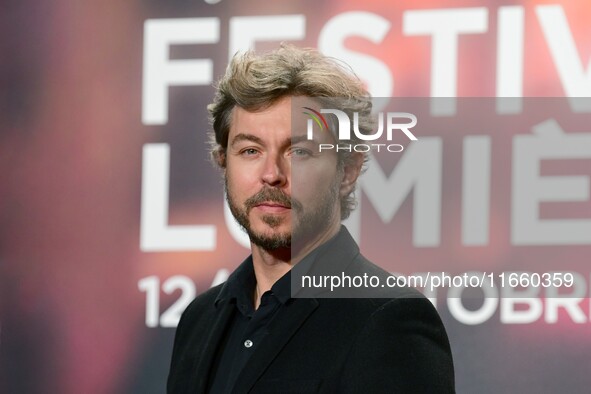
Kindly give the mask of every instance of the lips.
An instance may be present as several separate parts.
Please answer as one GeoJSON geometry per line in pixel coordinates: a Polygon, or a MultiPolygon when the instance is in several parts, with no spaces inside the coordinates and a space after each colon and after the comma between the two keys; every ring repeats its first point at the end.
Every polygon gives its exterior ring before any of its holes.
{"type": "Polygon", "coordinates": [[[254,207],[266,213],[281,213],[289,211],[291,208],[280,203],[272,202],[265,202],[254,205],[256,206],[254,207]]]}
{"type": "Polygon", "coordinates": [[[258,207],[264,206],[269,207],[281,208],[290,209],[290,207],[288,206],[286,206],[280,203],[270,202],[263,202],[256,205],[258,207]]]}

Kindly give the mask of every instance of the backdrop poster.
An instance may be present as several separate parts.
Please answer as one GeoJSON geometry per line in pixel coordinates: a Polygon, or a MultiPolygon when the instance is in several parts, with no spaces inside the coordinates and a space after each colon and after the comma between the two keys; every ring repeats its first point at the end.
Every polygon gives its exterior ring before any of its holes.
{"type": "Polygon", "coordinates": [[[0,15],[1,42],[0,81],[0,392],[13,393],[164,393],[175,327],[182,310],[194,296],[223,281],[248,253],[248,247],[225,206],[220,172],[209,163],[207,105],[213,98],[212,84],[223,72],[230,56],[243,49],[269,50],[284,42],[316,48],[349,64],[376,97],[423,101],[430,128],[417,135],[433,158],[425,168],[412,147],[396,156],[377,157],[359,187],[360,213],[347,223],[367,257],[404,276],[444,271],[457,277],[473,271],[493,280],[473,294],[462,286],[428,292],[447,326],[455,361],[458,393],[537,392],[587,392],[590,385],[589,356],[591,216],[589,106],[586,98],[591,96],[591,5],[582,1],[448,1],[394,2],[380,0],[243,2],[229,0],[49,2],[5,0],[0,15]],[[553,274],[573,273],[571,286],[544,287],[538,280],[553,274]],[[444,105],[430,104],[430,97],[445,97],[444,105]],[[515,286],[500,286],[499,281],[512,278],[515,286]]]}

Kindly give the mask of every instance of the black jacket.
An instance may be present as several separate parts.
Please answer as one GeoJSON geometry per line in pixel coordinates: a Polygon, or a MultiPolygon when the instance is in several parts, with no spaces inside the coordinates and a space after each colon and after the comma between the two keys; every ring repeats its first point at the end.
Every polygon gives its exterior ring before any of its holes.
{"type": "MultiPolygon", "coordinates": [[[[372,298],[323,298],[327,293],[308,298],[293,298],[269,325],[269,334],[252,356],[237,381],[232,393],[454,393],[454,373],[450,346],[442,323],[432,304],[415,290],[407,288],[393,288],[370,294],[372,298]]],[[[168,394],[193,393],[204,393],[216,350],[236,305],[225,299],[214,305],[223,284],[197,297],[186,309],[177,328],[167,388],[168,394]]],[[[334,263],[349,275],[377,275],[385,281],[387,273],[364,258],[349,233],[343,227],[332,247],[317,256],[316,261],[334,263]]],[[[339,296],[338,292],[327,295],[339,296]]]]}

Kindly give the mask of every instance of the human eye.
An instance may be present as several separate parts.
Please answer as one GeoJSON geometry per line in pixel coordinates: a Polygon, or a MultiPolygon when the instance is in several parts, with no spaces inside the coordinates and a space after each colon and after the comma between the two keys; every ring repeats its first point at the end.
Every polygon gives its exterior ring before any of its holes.
{"type": "Polygon", "coordinates": [[[293,147],[290,151],[290,155],[293,157],[303,158],[308,157],[312,155],[312,153],[310,150],[300,147],[293,147]]]}
{"type": "Polygon", "coordinates": [[[259,153],[259,152],[256,148],[248,147],[250,148],[247,148],[240,150],[239,154],[246,157],[253,156],[259,153]]]}

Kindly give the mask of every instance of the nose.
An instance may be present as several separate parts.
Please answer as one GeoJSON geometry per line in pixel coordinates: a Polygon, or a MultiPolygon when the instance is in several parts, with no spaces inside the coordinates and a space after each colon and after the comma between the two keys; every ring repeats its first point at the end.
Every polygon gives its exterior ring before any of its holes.
{"type": "Polygon", "coordinates": [[[261,178],[262,182],[270,186],[276,187],[280,187],[284,186],[287,182],[287,173],[289,170],[287,160],[280,155],[269,154],[265,159],[264,166],[261,178]]]}

